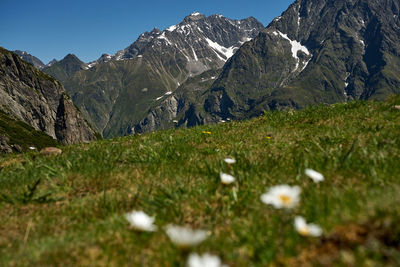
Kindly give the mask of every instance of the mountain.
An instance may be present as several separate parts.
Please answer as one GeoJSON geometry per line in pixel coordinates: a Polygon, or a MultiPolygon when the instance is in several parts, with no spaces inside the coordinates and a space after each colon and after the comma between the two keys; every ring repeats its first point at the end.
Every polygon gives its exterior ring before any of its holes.
{"type": "Polygon", "coordinates": [[[59,80],[59,81],[63,81],[67,80],[70,76],[76,72],[81,70],[88,69],[87,64],[81,61],[78,57],[73,54],[69,54],[63,58],[61,61],[53,60],[47,65],[43,69],[43,71],[59,80]]]}
{"type": "Polygon", "coordinates": [[[27,123],[35,129],[42,131],[53,138],[65,144],[70,144],[90,141],[96,139],[96,133],[90,127],[76,108],[62,85],[55,79],[21,59],[18,55],[0,47],[0,110],[12,118],[27,123]]]}
{"type": "Polygon", "coordinates": [[[24,51],[19,50],[15,50],[14,53],[15,53],[21,57],[21,58],[27,62],[32,64],[35,67],[39,69],[41,69],[45,67],[45,65],[41,60],[34,56],[24,51]]]}
{"type": "Polygon", "coordinates": [[[235,55],[226,63],[220,76],[203,97],[203,108],[208,119],[215,121],[228,118],[241,119],[262,114],[266,110],[289,108],[301,108],[318,103],[329,103],[342,102],[355,99],[371,99],[382,100],[392,94],[400,93],[400,2],[393,0],[296,0],[284,13],[269,24],[257,37],[243,45],[235,55]]]}
{"type": "Polygon", "coordinates": [[[203,88],[194,101],[185,104],[191,107],[190,113],[183,109],[171,114],[171,100],[177,103],[187,100],[192,93],[189,89],[179,94],[173,93],[166,100],[150,108],[146,116],[134,128],[141,132],[152,131],[165,128],[166,123],[161,121],[166,119],[179,121],[169,127],[189,126],[210,123],[215,123],[229,119],[243,119],[259,116],[269,110],[292,108],[300,108],[319,103],[333,103],[361,99],[373,99],[382,100],[392,94],[400,93],[400,39],[399,2],[387,0],[383,1],[365,0],[354,1],[336,0],[297,0],[281,16],[276,18],[254,39],[244,44],[224,66],[221,73],[208,89],[203,88]]]}
{"type": "Polygon", "coordinates": [[[46,71],[61,81],[64,85],[76,104],[88,120],[106,137],[129,134],[137,123],[145,117],[149,108],[164,96],[170,94],[188,79],[209,70],[220,69],[243,43],[255,37],[264,26],[254,18],[249,18],[241,20],[232,20],[219,15],[214,15],[207,17],[198,13],[193,13],[181,22],[162,31],[157,29],[141,34],[133,44],[113,55],[104,55],[98,60],[87,65],[89,69],[84,70],[85,66],[79,65],[83,70],[79,70],[68,77],[62,73],[46,71]]]}

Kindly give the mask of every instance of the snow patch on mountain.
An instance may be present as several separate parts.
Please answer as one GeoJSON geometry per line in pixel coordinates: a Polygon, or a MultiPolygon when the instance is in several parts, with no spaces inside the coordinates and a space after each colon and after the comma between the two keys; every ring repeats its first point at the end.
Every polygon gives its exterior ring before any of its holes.
{"type": "MultiPolygon", "coordinates": [[[[295,58],[297,62],[296,65],[295,70],[297,70],[299,66],[300,59],[298,58],[297,53],[300,51],[304,52],[307,55],[311,55],[311,54],[308,49],[299,42],[295,40],[291,40],[288,36],[287,34],[284,34],[279,31],[274,31],[273,34],[277,36],[279,35],[283,38],[289,41],[291,45],[291,50],[293,58],[295,58]]],[[[307,63],[308,65],[308,62],[307,63]]]]}
{"type": "Polygon", "coordinates": [[[299,28],[300,26],[301,19],[300,14],[300,10],[298,13],[298,19],[297,22],[299,28]]]}
{"type": "Polygon", "coordinates": [[[232,57],[236,48],[237,47],[231,47],[227,48],[207,38],[206,39],[206,40],[208,44],[214,51],[221,60],[226,61],[231,57],[232,57]],[[225,59],[220,56],[221,53],[225,58],[225,59]]]}
{"type": "Polygon", "coordinates": [[[165,35],[165,32],[164,32],[157,38],[160,39],[164,40],[168,43],[166,44],[172,45],[172,44],[165,35]]]}
{"type": "Polygon", "coordinates": [[[198,58],[196,53],[193,47],[192,48],[192,49],[195,61],[198,61],[198,58]]]}
{"type": "Polygon", "coordinates": [[[156,98],[155,100],[157,101],[161,99],[166,96],[170,95],[174,92],[170,91],[168,91],[163,95],[161,96],[156,98]]]}
{"type": "Polygon", "coordinates": [[[97,65],[97,62],[91,62],[93,63],[89,63],[87,66],[88,69],[92,68],[93,66],[97,65]]]}
{"type": "Polygon", "coordinates": [[[166,29],[166,30],[170,32],[173,32],[175,29],[176,31],[177,25],[173,25],[169,27],[166,29]]]}

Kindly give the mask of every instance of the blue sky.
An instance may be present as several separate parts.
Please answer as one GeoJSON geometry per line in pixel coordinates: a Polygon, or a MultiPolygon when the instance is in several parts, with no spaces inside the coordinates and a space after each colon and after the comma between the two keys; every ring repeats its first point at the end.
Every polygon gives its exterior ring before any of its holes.
{"type": "Polygon", "coordinates": [[[227,1],[223,0],[177,1],[141,1],[115,0],[111,1],[97,0],[0,0],[0,46],[4,47],[9,50],[24,50],[39,58],[45,63],[54,58],[59,60],[69,53],[77,55],[81,60],[88,62],[97,59],[103,53],[113,54],[134,42],[141,33],[149,31],[156,27],[162,30],[183,20],[184,17],[196,11],[206,15],[221,14],[228,18],[237,19],[253,16],[266,25],[275,17],[280,15],[295,0],[243,0],[239,1],[233,0],[227,1]]]}

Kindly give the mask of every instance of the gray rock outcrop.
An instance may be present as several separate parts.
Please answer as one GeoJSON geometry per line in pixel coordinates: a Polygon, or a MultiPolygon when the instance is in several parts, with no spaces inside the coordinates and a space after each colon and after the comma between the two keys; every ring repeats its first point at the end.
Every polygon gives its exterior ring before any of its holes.
{"type": "Polygon", "coordinates": [[[71,144],[83,142],[88,142],[96,139],[96,134],[86,122],[67,95],[64,88],[60,83],[50,76],[40,71],[21,59],[18,55],[0,47],[0,110],[6,113],[13,118],[20,120],[43,132],[65,144],[71,144]]]}

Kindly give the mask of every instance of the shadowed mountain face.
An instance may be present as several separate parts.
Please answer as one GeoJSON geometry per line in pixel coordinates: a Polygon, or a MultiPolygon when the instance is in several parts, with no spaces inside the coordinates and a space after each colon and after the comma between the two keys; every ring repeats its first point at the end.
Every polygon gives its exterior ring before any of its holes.
{"type": "Polygon", "coordinates": [[[96,139],[96,133],[91,129],[73,103],[71,99],[66,93],[64,87],[57,81],[50,76],[32,66],[23,60],[16,54],[6,50],[0,47],[0,110],[13,118],[24,122],[36,129],[44,132],[53,138],[65,144],[70,144],[90,141],[96,139]]]}
{"type": "Polygon", "coordinates": [[[136,124],[146,116],[149,108],[173,92],[178,87],[189,78],[210,70],[220,69],[242,44],[256,36],[264,26],[255,19],[231,20],[219,15],[205,17],[197,12],[185,18],[181,23],[174,25],[163,31],[156,29],[150,32],[143,33],[133,44],[113,55],[104,55],[98,60],[85,65],[78,65],[78,71],[68,75],[61,72],[50,71],[61,62],[54,64],[45,70],[63,83],[76,104],[88,120],[106,137],[128,134],[132,132],[136,124]]]}

